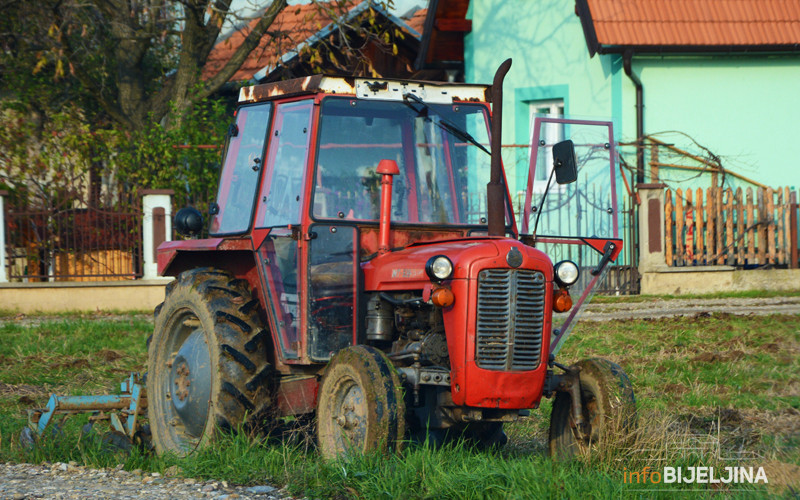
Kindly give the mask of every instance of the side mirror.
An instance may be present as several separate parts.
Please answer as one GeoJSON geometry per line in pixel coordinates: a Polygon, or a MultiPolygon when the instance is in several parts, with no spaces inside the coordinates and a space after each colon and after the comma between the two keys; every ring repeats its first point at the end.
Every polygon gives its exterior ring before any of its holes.
{"type": "Polygon", "coordinates": [[[552,150],[555,174],[557,183],[562,185],[571,183],[577,181],[577,162],[573,140],[565,140],[554,145],[552,150]]]}
{"type": "Polygon", "coordinates": [[[176,231],[183,236],[193,238],[198,236],[202,230],[204,222],[203,217],[199,210],[192,207],[183,207],[177,213],[174,221],[176,231]]]}

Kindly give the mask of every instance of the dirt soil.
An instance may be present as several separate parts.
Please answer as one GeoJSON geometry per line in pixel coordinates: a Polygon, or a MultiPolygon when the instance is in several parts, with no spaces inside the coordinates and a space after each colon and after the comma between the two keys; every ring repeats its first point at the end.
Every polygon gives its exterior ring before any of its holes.
{"type": "MultiPolygon", "coordinates": [[[[582,313],[581,321],[607,321],[621,319],[636,319],[687,316],[691,317],[708,315],[716,313],[725,313],[737,315],[764,315],[779,314],[800,315],[800,296],[788,297],[753,298],[683,299],[659,299],[614,303],[590,303],[582,313]]],[[[71,317],[48,315],[33,315],[20,314],[0,319],[0,326],[7,324],[15,324],[21,326],[36,326],[44,322],[63,320],[71,317]]],[[[124,315],[110,314],[99,311],[97,313],[75,314],[77,318],[116,321],[123,321],[132,319],[154,321],[151,313],[124,315]]]]}
{"type": "Polygon", "coordinates": [[[719,313],[739,315],[766,315],[777,314],[800,315],[800,297],[772,297],[768,298],[674,299],[656,299],[645,301],[607,304],[591,303],[587,306],[581,317],[581,321],[606,321],[624,319],[633,319],[656,318],[683,316],[691,317],[704,316],[719,313]]]}

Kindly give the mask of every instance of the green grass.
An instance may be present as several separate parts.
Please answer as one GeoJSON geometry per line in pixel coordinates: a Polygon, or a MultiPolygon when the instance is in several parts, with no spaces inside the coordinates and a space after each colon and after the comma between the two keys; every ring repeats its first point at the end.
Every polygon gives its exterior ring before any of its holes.
{"type": "MultiPolygon", "coordinates": [[[[223,480],[233,484],[273,483],[286,486],[290,494],[315,498],[503,498],[640,497],[673,498],[664,485],[624,484],[623,472],[666,465],[725,465],[707,445],[687,455],[679,450],[694,439],[692,433],[715,434],[718,425],[724,449],[753,451],[784,467],[800,466],[800,359],[800,319],[796,316],[744,317],[717,315],[706,318],[686,318],[578,324],[558,358],[566,363],[593,356],[605,357],[622,365],[633,381],[640,410],[639,430],[632,445],[595,457],[566,464],[552,462],[544,453],[551,401],[547,400],[528,418],[507,426],[511,442],[501,451],[481,451],[458,442],[438,450],[412,444],[398,455],[357,457],[347,461],[324,462],[306,441],[252,440],[240,434],[223,437],[217,445],[184,459],[140,453],[120,454],[105,449],[96,435],[81,436],[79,430],[86,417],[73,417],[65,423],[58,438],[43,439],[33,451],[22,450],[17,443],[26,408],[46,403],[49,391],[64,394],[98,394],[115,388],[128,371],[144,371],[145,341],[153,327],[147,318],[132,315],[107,319],[66,316],[24,326],[12,320],[0,326],[0,454],[0,461],[72,461],[96,467],[110,467],[122,462],[127,470],[140,469],[162,473],[176,465],[184,476],[223,480]]],[[[765,497],[777,493],[771,477],[770,491],[760,486],[726,493],[744,498],[765,497]]],[[[717,495],[702,485],[677,485],[699,499],[717,495]]]]}
{"type": "Polygon", "coordinates": [[[620,364],[634,380],[641,406],[664,410],[672,408],[703,410],[720,407],[766,411],[800,410],[800,319],[796,316],[757,316],[714,315],[706,318],[672,318],[638,321],[584,322],[578,324],[559,355],[562,360],[575,360],[593,356],[604,357],[620,364]]]}
{"type": "Polygon", "coordinates": [[[0,379],[7,384],[25,384],[54,387],[66,386],[71,390],[82,390],[106,387],[109,379],[116,378],[132,369],[141,369],[146,356],[145,341],[152,331],[152,324],[145,319],[131,317],[126,319],[111,321],[84,319],[67,319],[43,322],[33,327],[20,325],[10,322],[0,327],[0,335],[3,339],[0,345],[0,379]]]}

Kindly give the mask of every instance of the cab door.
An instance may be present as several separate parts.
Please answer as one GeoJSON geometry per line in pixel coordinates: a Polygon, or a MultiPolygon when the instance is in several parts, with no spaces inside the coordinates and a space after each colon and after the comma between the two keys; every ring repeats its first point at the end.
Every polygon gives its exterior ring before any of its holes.
{"type": "Polygon", "coordinates": [[[287,363],[310,361],[325,362],[337,351],[355,342],[358,325],[356,319],[358,277],[360,268],[358,260],[358,232],[357,227],[339,224],[312,224],[307,228],[302,226],[305,188],[308,181],[313,105],[312,99],[276,104],[273,128],[270,132],[266,168],[257,210],[255,228],[270,230],[257,250],[275,344],[279,346],[281,359],[287,363]]]}
{"type": "Polygon", "coordinates": [[[308,356],[315,361],[326,361],[338,350],[358,342],[357,335],[359,325],[357,321],[358,287],[360,267],[358,257],[359,236],[357,227],[350,225],[322,224],[312,224],[309,231],[308,270],[307,278],[308,322],[308,356]]]}
{"type": "Polygon", "coordinates": [[[269,229],[269,232],[257,249],[262,280],[274,340],[284,362],[301,358],[303,338],[301,334],[304,329],[301,280],[303,274],[301,264],[304,251],[300,228],[303,204],[306,167],[308,162],[313,106],[313,100],[302,100],[277,104],[275,108],[273,126],[270,132],[266,166],[260,194],[258,199],[255,225],[255,229],[269,229]]]}

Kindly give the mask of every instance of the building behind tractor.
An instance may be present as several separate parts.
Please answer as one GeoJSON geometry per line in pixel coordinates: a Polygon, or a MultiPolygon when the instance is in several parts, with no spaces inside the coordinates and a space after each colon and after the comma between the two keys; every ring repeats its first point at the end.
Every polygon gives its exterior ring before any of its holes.
{"type": "MultiPolygon", "coordinates": [[[[537,407],[542,397],[555,397],[550,430],[550,449],[557,456],[571,456],[630,424],[636,408],[630,383],[621,368],[605,360],[585,360],[568,367],[556,362],[552,353],[568,332],[553,326],[553,314],[573,309],[569,290],[582,271],[599,274],[622,250],[618,238],[581,240],[598,251],[597,268],[580,270],[571,260],[555,263],[536,247],[536,236],[518,233],[500,159],[501,83],[511,60],[501,65],[492,86],[316,76],[241,89],[235,123],[230,126],[217,198],[211,209],[210,237],[163,243],[158,251],[159,273],[177,278],[167,286],[165,301],[156,309],[155,331],[148,348],[147,414],[156,451],[185,454],[209,442],[217,431],[242,426],[264,428],[286,416],[315,416],[318,444],[323,455],[332,457],[349,451],[395,450],[407,437],[440,439],[459,431],[485,445],[505,442],[502,425],[537,407]]],[[[552,145],[553,173],[559,186],[575,181],[577,166],[571,141],[552,145]]],[[[175,224],[186,236],[199,234],[203,220],[193,208],[181,210],[175,224]]]]}

